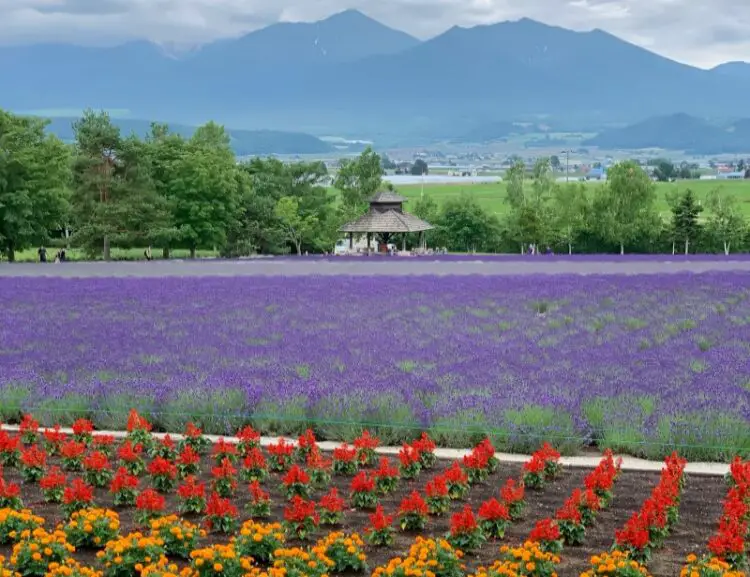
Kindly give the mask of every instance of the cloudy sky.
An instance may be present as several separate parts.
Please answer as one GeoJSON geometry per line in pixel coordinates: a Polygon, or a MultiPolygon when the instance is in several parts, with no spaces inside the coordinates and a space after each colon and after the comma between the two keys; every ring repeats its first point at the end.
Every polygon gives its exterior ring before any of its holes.
{"type": "Polygon", "coordinates": [[[91,44],[109,43],[132,39],[146,39],[165,44],[192,46],[219,38],[239,35],[278,21],[314,21],[348,8],[356,8],[390,26],[401,29],[421,38],[429,38],[454,25],[469,26],[527,17],[577,30],[601,28],[623,38],[680,61],[704,67],[731,60],[750,60],[750,11],[745,0],[555,0],[380,0],[367,2],[363,0],[0,0],[0,43],[6,44],[42,41],[68,41],[91,44]]]}

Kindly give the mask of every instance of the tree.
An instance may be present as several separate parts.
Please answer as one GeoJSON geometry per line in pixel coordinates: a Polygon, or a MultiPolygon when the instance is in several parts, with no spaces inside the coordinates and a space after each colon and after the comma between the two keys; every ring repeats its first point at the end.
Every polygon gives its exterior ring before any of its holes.
{"type": "Polygon", "coordinates": [[[590,211],[590,203],[584,183],[570,183],[563,186],[554,187],[554,228],[562,241],[567,244],[569,254],[572,254],[573,244],[585,227],[590,211]]]}
{"type": "Polygon", "coordinates": [[[498,224],[496,218],[483,210],[472,196],[464,193],[458,198],[447,201],[443,206],[437,221],[440,237],[442,244],[453,250],[469,251],[469,252],[485,250],[493,246],[497,236],[498,224]]]}
{"type": "Polygon", "coordinates": [[[729,256],[732,245],[741,242],[746,231],[746,224],[734,197],[723,192],[719,187],[708,193],[707,204],[710,212],[706,226],[707,232],[722,242],[724,254],[729,256]]]}
{"type": "MultiPolygon", "coordinates": [[[[425,195],[418,199],[413,206],[411,212],[419,218],[435,226],[438,222],[440,213],[439,208],[433,197],[429,195],[425,195]]],[[[426,245],[431,245],[439,231],[429,230],[424,232],[426,245]]]]}
{"type": "Polygon", "coordinates": [[[558,156],[553,154],[550,158],[550,166],[551,166],[553,170],[559,170],[561,166],[560,160],[558,156]]]}
{"type": "Polygon", "coordinates": [[[606,185],[597,188],[592,206],[595,225],[603,239],[619,245],[621,254],[624,254],[626,244],[654,226],[660,220],[654,208],[656,199],[655,184],[635,161],[623,161],[611,167],[608,173],[608,181],[606,185]]]}
{"type": "Polygon", "coordinates": [[[350,220],[360,215],[365,209],[368,198],[373,197],[382,184],[383,171],[380,156],[368,146],[356,159],[342,159],[334,181],[334,187],[341,192],[341,211],[343,220],[350,220]]]}
{"type": "Polygon", "coordinates": [[[419,176],[428,174],[428,165],[424,160],[420,158],[415,161],[410,170],[411,174],[419,176]]]}
{"type": "Polygon", "coordinates": [[[671,230],[673,237],[673,255],[674,253],[674,242],[678,240],[684,243],[684,251],[687,256],[689,252],[690,241],[696,239],[700,231],[699,217],[703,210],[703,208],[696,198],[691,189],[687,189],[681,194],[671,193],[666,196],[672,213],[671,230]]]}
{"type": "Polygon", "coordinates": [[[281,224],[282,228],[287,239],[294,244],[298,255],[302,255],[302,244],[310,239],[318,223],[317,218],[311,215],[303,216],[300,212],[299,202],[297,198],[285,196],[278,201],[275,210],[275,214],[281,224]]]}
{"type": "Polygon", "coordinates": [[[20,117],[0,110],[0,247],[10,262],[15,260],[15,252],[47,240],[50,230],[61,230],[64,226],[64,217],[68,205],[66,188],[70,181],[70,157],[68,149],[57,137],[45,135],[46,122],[35,118],[20,117]]]}
{"type": "Polygon", "coordinates": [[[659,182],[668,182],[676,179],[678,173],[676,168],[673,163],[665,159],[660,159],[655,162],[654,175],[659,182]]]}
{"type": "Polygon", "coordinates": [[[117,152],[121,145],[120,130],[112,123],[108,114],[103,111],[97,113],[88,108],[79,120],[73,123],[76,153],[73,169],[73,213],[74,235],[81,244],[93,252],[97,245],[102,247],[103,259],[110,260],[110,237],[117,229],[118,224],[110,218],[107,204],[112,201],[111,195],[116,176],[117,152]]]}
{"type": "Polygon", "coordinates": [[[213,123],[209,123],[197,130],[187,144],[175,167],[175,177],[170,183],[168,195],[171,201],[172,217],[180,242],[189,248],[191,258],[195,258],[197,247],[221,247],[226,243],[227,235],[239,214],[238,184],[235,157],[229,145],[229,138],[223,128],[213,123]]]}
{"type": "Polygon", "coordinates": [[[533,176],[532,185],[530,190],[525,187],[525,176],[526,170],[523,163],[515,163],[506,173],[506,199],[511,207],[505,219],[505,232],[509,239],[519,244],[522,252],[526,243],[545,244],[551,240],[552,232],[552,215],[550,203],[555,185],[552,175],[550,162],[545,157],[537,160],[533,168],[533,176]]]}

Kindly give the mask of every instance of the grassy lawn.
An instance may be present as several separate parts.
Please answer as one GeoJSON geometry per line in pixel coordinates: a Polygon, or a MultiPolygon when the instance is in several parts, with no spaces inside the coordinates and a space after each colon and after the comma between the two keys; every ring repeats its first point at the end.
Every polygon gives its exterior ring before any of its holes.
{"type": "MultiPolygon", "coordinates": [[[[130,261],[145,260],[143,255],[145,248],[136,248],[126,249],[111,247],[111,256],[112,260],[125,260],[130,261]]],[[[38,261],[37,247],[21,251],[16,252],[16,262],[34,262],[38,261]]],[[[73,248],[66,250],[66,256],[68,261],[84,261],[89,260],[81,249],[73,248]]],[[[189,250],[185,249],[176,249],[171,252],[171,258],[176,259],[185,259],[189,258],[189,250]]],[[[202,258],[219,256],[216,251],[206,250],[198,250],[196,256],[202,258]]],[[[49,262],[54,262],[58,248],[47,246],[47,257],[49,262]]],[[[152,256],[154,260],[158,260],[162,258],[162,248],[152,247],[152,256]]]]}
{"type": "MultiPolygon", "coordinates": [[[[430,195],[439,204],[456,197],[465,192],[472,195],[485,210],[500,215],[505,214],[506,206],[504,201],[505,195],[505,184],[501,183],[455,184],[425,184],[424,189],[424,195],[430,195]]],[[[735,196],[741,204],[744,214],[750,219],[750,180],[730,181],[706,181],[694,180],[674,183],[657,183],[658,199],[657,203],[658,209],[663,216],[669,213],[669,207],[666,199],[667,193],[671,190],[682,191],[690,187],[703,200],[712,189],[719,187],[735,196]]],[[[422,184],[398,186],[398,192],[411,199],[419,199],[422,189],[422,184]]],[[[601,186],[600,182],[586,182],[589,188],[601,186]]]]}

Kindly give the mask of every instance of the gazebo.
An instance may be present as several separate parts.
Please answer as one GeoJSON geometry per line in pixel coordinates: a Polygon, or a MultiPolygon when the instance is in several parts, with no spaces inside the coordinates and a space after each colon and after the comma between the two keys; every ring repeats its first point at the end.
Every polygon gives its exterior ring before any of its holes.
{"type": "MultiPolygon", "coordinates": [[[[349,234],[349,249],[353,248],[354,234],[366,234],[368,250],[370,245],[371,235],[376,234],[380,237],[382,244],[386,246],[392,234],[405,233],[419,233],[421,247],[424,243],[424,232],[433,229],[433,226],[417,217],[403,211],[403,204],[408,199],[389,191],[381,191],[369,200],[369,210],[358,219],[343,226],[338,230],[349,234]]],[[[405,236],[402,247],[405,251],[405,236]]]]}

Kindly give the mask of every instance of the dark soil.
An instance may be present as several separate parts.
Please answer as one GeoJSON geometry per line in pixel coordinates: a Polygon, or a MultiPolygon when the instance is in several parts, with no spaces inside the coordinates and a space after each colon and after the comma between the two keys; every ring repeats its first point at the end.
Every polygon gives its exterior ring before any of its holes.
{"type": "MultiPolygon", "coordinates": [[[[720,477],[688,476],[680,507],[680,520],[662,548],[655,552],[649,566],[654,577],[677,577],[687,553],[704,551],[708,540],[718,523],[727,486],[720,477]]],[[[610,508],[600,513],[594,526],[588,529],[584,547],[565,547],[558,573],[562,577],[576,577],[588,568],[589,557],[611,548],[615,533],[640,506],[658,480],[658,474],[623,472],[614,488],[614,498],[610,508]]],[[[559,478],[540,491],[527,490],[525,519],[511,525],[503,542],[487,542],[477,554],[466,557],[467,571],[481,565],[488,565],[497,558],[501,544],[518,544],[526,538],[536,521],[553,515],[575,488],[583,487],[583,480],[589,469],[566,468],[559,478]]],[[[466,502],[476,512],[482,502],[492,497],[499,497],[499,490],[508,478],[521,478],[521,466],[516,464],[501,464],[500,470],[483,485],[473,486],[465,502],[452,502],[451,513],[460,510],[466,502]]],[[[46,519],[48,529],[65,520],[59,506],[46,504],[38,486],[22,484],[22,495],[25,506],[46,519]]],[[[423,494],[426,481],[450,464],[439,460],[433,471],[423,471],[417,481],[402,481],[395,493],[381,500],[386,512],[394,515],[402,498],[416,488],[423,494]]],[[[406,552],[416,535],[399,533],[391,549],[367,548],[368,562],[372,568],[406,552]]],[[[285,500],[279,488],[280,476],[274,474],[262,484],[271,494],[273,505],[272,520],[282,521],[285,500]]],[[[369,523],[367,511],[346,510],[341,530],[361,533],[369,523]]],[[[450,515],[430,518],[425,534],[429,536],[443,536],[449,531],[450,515]]],[[[138,528],[134,520],[134,508],[114,508],[120,515],[122,535],[138,528]]],[[[243,509],[248,501],[246,488],[241,484],[233,501],[239,509],[243,521],[249,518],[243,509]]],[[[111,496],[103,489],[97,489],[95,498],[97,506],[113,508],[111,496]]],[[[348,496],[350,479],[335,476],[332,483],[343,497],[348,496]]],[[[86,563],[95,564],[95,550],[79,550],[75,557],[86,563]]],[[[5,468],[6,481],[22,483],[17,471],[5,468]]],[[[167,511],[177,511],[177,496],[173,493],[167,496],[167,511]]],[[[208,535],[203,544],[229,541],[230,536],[208,535]]],[[[209,482],[209,457],[203,457],[203,479],[209,482]]],[[[0,555],[10,556],[10,547],[0,547],[0,555]]],[[[321,527],[314,538],[321,536],[330,529],[321,527]]],[[[325,491],[317,491],[313,496],[317,501],[325,491]]],[[[142,489],[149,483],[143,478],[142,489]]],[[[200,518],[187,518],[198,523],[200,518]]]]}

